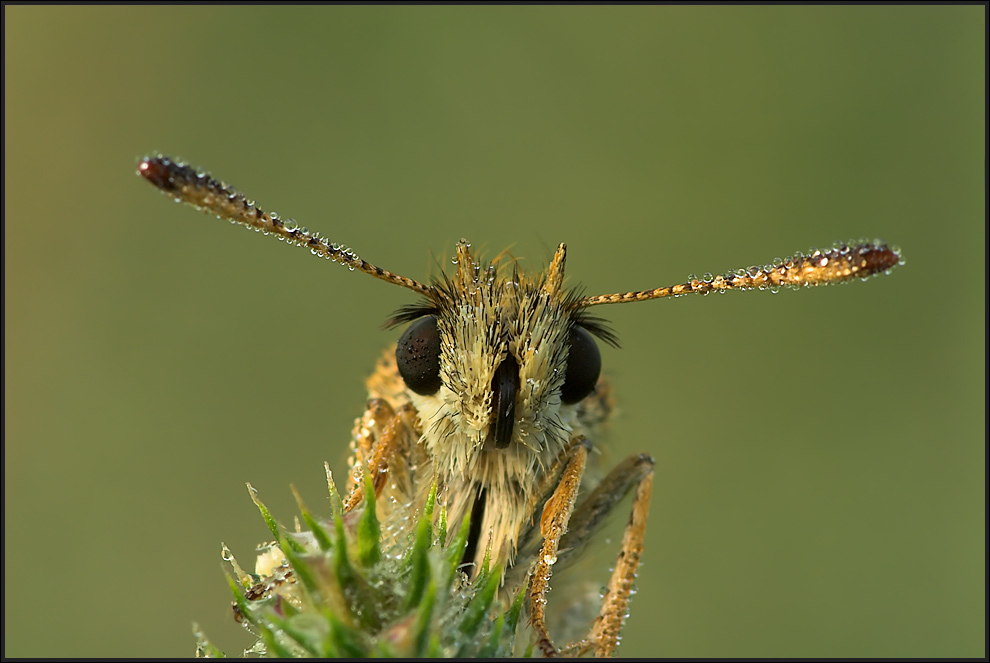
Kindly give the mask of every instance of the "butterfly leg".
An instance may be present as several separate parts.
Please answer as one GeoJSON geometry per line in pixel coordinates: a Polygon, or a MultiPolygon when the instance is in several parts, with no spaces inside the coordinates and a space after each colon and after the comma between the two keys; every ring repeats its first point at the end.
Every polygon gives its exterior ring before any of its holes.
{"type": "Polygon", "coordinates": [[[583,437],[578,439],[579,443],[571,446],[571,456],[566,465],[555,490],[544,506],[540,523],[540,531],[543,538],[543,544],[530,579],[528,594],[528,601],[531,625],[537,634],[537,645],[545,656],[555,656],[557,652],[550,639],[546,623],[546,595],[549,590],[549,583],[553,565],[557,560],[557,554],[560,541],[567,530],[586,465],[588,453],[588,445],[583,437]]]}
{"type": "Polygon", "coordinates": [[[570,656],[581,656],[593,648],[596,657],[611,657],[617,646],[621,629],[627,615],[629,600],[643,548],[653,477],[654,460],[646,454],[637,454],[627,458],[610,472],[574,512],[568,532],[561,542],[561,547],[570,552],[577,551],[592,538],[622,499],[635,489],[632,509],[624,531],[621,548],[617,556],[613,572],[604,594],[601,609],[586,638],[565,646],[560,653],[570,656]]]}
{"type": "Polygon", "coordinates": [[[369,400],[367,409],[355,426],[351,472],[348,484],[348,493],[344,503],[344,513],[349,512],[364,500],[364,471],[371,472],[376,495],[380,494],[389,473],[389,464],[408,451],[416,426],[416,412],[412,405],[407,403],[395,409],[383,398],[374,398],[369,400]]]}

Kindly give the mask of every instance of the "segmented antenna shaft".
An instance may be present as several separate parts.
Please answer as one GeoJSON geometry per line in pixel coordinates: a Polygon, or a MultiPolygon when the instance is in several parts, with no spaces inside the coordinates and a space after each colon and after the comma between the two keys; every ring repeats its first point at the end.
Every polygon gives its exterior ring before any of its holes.
{"type": "Polygon", "coordinates": [[[713,277],[709,275],[699,279],[693,277],[685,283],[650,290],[585,297],[574,301],[573,308],[582,308],[603,304],[623,303],[690,294],[706,294],[714,291],[723,292],[730,290],[767,289],[775,291],[782,287],[796,288],[845,282],[856,278],[865,279],[888,271],[903,261],[899,251],[877,240],[873,242],[862,241],[850,244],[844,244],[825,250],[813,250],[807,255],[799,254],[774,264],[737,270],[713,277]]]}
{"type": "Polygon", "coordinates": [[[412,279],[395,274],[366,262],[350,250],[295,225],[292,221],[282,221],[277,214],[264,212],[255,203],[233,188],[203,172],[164,156],[145,157],[137,167],[138,174],[177,201],[186,203],[200,210],[260,231],[272,234],[279,238],[310,249],[312,253],[394,284],[408,288],[426,296],[431,288],[412,279]]]}

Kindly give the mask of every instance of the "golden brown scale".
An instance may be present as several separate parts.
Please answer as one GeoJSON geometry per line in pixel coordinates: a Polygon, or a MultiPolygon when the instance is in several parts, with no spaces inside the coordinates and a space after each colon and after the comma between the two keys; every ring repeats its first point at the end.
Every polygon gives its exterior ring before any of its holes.
{"type": "Polygon", "coordinates": [[[589,307],[727,290],[793,288],[843,282],[887,272],[902,261],[898,251],[879,242],[862,241],[746,269],[649,290],[579,297],[564,288],[566,248],[561,243],[543,274],[518,274],[514,260],[481,263],[462,239],[456,249],[456,272],[427,285],[369,264],[349,250],[265,212],[228,185],[165,156],[141,160],[137,173],[169,196],[210,213],[310,249],[312,253],[412,291],[426,300],[397,314],[398,321],[412,322],[405,334],[423,334],[409,341],[411,364],[399,364],[395,347],[385,353],[368,381],[369,405],[354,426],[346,511],[353,511],[365,500],[363,474],[371,471],[381,520],[391,543],[401,540],[434,484],[449,522],[458,523],[469,514],[478,519],[465,561],[477,570],[488,554],[511,596],[519,585],[527,588],[529,621],[542,654],[612,656],[619,641],[643,547],[653,476],[653,459],[647,454],[631,455],[602,477],[593,465],[602,456],[593,444],[612,410],[611,388],[597,377],[601,361],[590,335],[610,340],[609,332],[583,312],[589,307]],[[624,497],[634,495],[620,550],[598,614],[586,636],[558,650],[548,628],[547,594],[554,566],[579,555],[624,497]]]}

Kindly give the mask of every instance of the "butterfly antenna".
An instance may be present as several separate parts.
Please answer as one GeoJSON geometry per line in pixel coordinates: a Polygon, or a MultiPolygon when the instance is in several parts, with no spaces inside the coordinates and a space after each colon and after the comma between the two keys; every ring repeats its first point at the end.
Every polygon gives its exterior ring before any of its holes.
{"type": "Polygon", "coordinates": [[[330,242],[317,234],[300,227],[291,219],[283,221],[276,213],[267,213],[237,190],[203,172],[171,158],[160,155],[142,159],[137,166],[138,174],[176,201],[188,204],[202,211],[276,237],[309,249],[313,255],[320,256],[377,278],[412,290],[424,296],[430,295],[431,288],[415,280],[395,274],[365,261],[346,247],[330,242]]]}

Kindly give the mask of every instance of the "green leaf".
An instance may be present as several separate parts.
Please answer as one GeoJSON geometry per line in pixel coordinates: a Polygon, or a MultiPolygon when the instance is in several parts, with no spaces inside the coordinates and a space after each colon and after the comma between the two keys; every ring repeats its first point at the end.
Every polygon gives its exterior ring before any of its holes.
{"type": "Polygon", "coordinates": [[[322,551],[327,551],[333,546],[328,535],[321,525],[315,520],[305,505],[300,494],[299,494],[294,485],[289,484],[295,498],[304,522],[314,536],[314,538],[322,551]]]}
{"type": "Polygon", "coordinates": [[[459,628],[462,633],[469,635],[476,632],[481,621],[487,613],[501,583],[500,573],[483,572],[476,582],[476,587],[480,584],[479,588],[468,604],[459,628]]]}
{"type": "MultiPolygon", "coordinates": [[[[280,540],[284,538],[281,533],[278,523],[264,504],[260,500],[257,496],[257,492],[250,483],[247,483],[248,492],[252,500],[259,509],[275,540],[280,540]]],[[[288,544],[292,549],[298,552],[303,552],[302,546],[289,538],[288,544]]]]}
{"type": "Polygon", "coordinates": [[[431,581],[428,586],[417,613],[416,621],[414,627],[415,635],[413,656],[418,658],[424,656],[429,640],[431,634],[430,629],[436,597],[437,588],[435,583],[431,581]]]}
{"type": "Polygon", "coordinates": [[[381,530],[376,511],[376,498],[372,478],[369,472],[365,472],[365,479],[364,499],[365,507],[358,525],[358,557],[360,564],[366,568],[378,562],[381,558],[380,540],[381,536],[381,530]]]}
{"type": "Polygon", "coordinates": [[[418,522],[410,560],[409,592],[406,598],[406,609],[411,610],[419,603],[427,586],[431,579],[431,570],[429,562],[429,553],[432,546],[432,524],[428,515],[424,513],[418,522]]]}
{"type": "Polygon", "coordinates": [[[239,615],[250,623],[257,624],[248,605],[246,598],[241,589],[240,584],[228,575],[227,578],[229,586],[234,597],[235,608],[236,612],[235,614],[239,615]]]}
{"type": "Polygon", "coordinates": [[[285,647],[277,638],[273,630],[262,624],[257,625],[260,632],[261,636],[267,647],[269,655],[273,654],[278,657],[285,658],[291,658],[295,657],[292,651],[285,647]]]}

